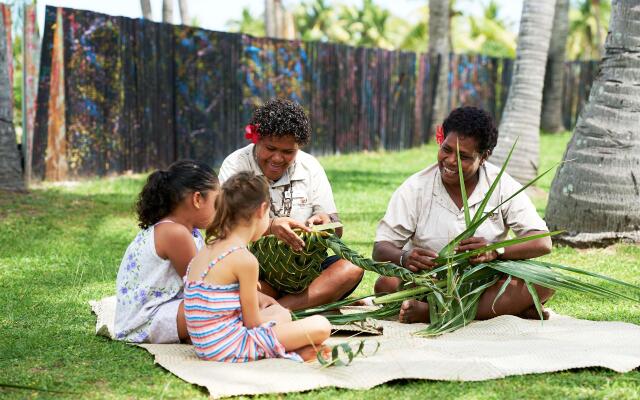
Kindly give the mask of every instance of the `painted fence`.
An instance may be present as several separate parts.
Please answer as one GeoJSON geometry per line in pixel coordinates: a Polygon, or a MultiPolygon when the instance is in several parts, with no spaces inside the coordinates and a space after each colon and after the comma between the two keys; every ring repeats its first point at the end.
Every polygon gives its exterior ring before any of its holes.
{"type": "MultiPolygon", "coordinates": [[[[313,134],[309,150],[315,154],[339,153],[375,149],[402,149],[427,141],[433,90],[431,68],[426,54],[352,47],[334,44],[268,39],[107,15],[63,8],[46,7],[33,151],[33,175],[53,180],[144,170],[164,166],[179,158],[195,158],[218,166],[225,156],[246,143],[243,129],[255,106],[274,96],[286,97],[301,103],[310,115],[313,134]]],[[[512,61],[479,56],[451,55],[449,108],[461,105],[479,105],[500,118],[511,76],[512,61]]],[[[567,121],[574,121],[580,101],[569,95],[567,121]]],[[[581,69],[579,82],[588,79],[581,69]]],[[[566,80],[574,82],[574,74],[566,80]]]]}

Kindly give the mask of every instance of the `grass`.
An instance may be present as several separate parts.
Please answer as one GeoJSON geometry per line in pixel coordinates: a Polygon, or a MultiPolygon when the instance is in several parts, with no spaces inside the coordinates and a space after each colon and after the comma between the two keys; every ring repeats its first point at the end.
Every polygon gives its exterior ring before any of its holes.
{"type": "MultiPolygon", "coordinates": [[[[94,336],[95,320],[86,301],[113,294],[117,269],[124,250],[137,231],[132,204],[144,180],[143,175],[89,181],[67,186],[44,185],[22,195],[0,193],[0,384],[28,386],[42,390],[31,390],[0,387],[1,398],[207,398],[206,391],[179,379],[153,363],[153,357],[144,350],[94,336]]],[[[470,398],[474,399],[517,398],[631,399],[640,397],[640,371],[620,374],[605,369],[591,368],[557,373],[521,376],[482,382],[401,381],[383,385],[366,392],[328,389],[286,396],[292,398],[344,399],[413,398],[470,398]]],[[[370,254],[376,226],[393,191],[406,177],[435,161],[436,148],[433,144],[396,153],[378,152],[321,158],[333,186],[337,203],[346,226],[344,241],[362,254],[370,254]]],[[[577,250],[560,247],[544,259],[603,273],[640,285],[640,247],[621,244],[604,249],[577,250]]],[[[593,320],[616,320],[640,324],[640,306],[622,301],[608,302],[568,293],[559,293],[548,303],[556,312],[593,320]]],[[[569,134],[542,137],[541,170],[561,159],[569,134]]],[[[540,182],[541,194],[535,203],[542,215],[552,175],[540,182]]],[[[375,276],[368,273],[355,294],[371,293],[375,276]]]]}

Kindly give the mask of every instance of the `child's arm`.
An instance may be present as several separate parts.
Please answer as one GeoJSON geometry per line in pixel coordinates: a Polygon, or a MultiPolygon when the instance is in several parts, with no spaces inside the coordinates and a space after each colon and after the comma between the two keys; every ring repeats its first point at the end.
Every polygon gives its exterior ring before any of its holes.
{"type": "Polygon", "coordinates": [[[253,328],[259,326],[262,322],[260,316],[259,309],[257,285],[259,273],[257,260],[252,256],[248,255],[234,265],[234,271],[238,279],[240,287],[240,300],[244,325],[248,328],[253,328]]]}
{"type": "Polygon", "coordinates": [[[174,223],[166,223],[156,226],[155,231],[155,245],[158,256],[164,259],[168,259],[180,277],[182,277],[186,274],[186,270],[189,263],[196,254],[197,250],[191,233],[187,228],[182,225],[174,223]]]}

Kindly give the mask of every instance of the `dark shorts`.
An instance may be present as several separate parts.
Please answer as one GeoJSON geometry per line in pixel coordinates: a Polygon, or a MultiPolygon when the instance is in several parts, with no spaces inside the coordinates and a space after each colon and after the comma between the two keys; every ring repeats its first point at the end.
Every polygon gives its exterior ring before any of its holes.
{"type": "MultiPolygon", "coordinates": [[[[321,264],[321,267],[323,271],[330,267],[331,265],[340,260],[342,258],[336,255],[332,255],[326,258],[325,258],[321,264]]],[[[345,299],[353,293],[362,281],[362,277],[353,287],[342,296],[339,300],[341,300],[345,299]]]]}

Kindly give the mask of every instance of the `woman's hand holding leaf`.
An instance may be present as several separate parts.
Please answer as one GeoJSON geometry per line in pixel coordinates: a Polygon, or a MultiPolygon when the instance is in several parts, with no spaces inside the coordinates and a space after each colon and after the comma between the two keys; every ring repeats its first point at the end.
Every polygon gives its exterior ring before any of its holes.
{"type": "Polygon", "coordinates": [[[297,228],[308,232],[312,231],[308,227],[292,218],[286,217],[279,217],[272,220],[266,234],[273,234],[279,239],[286,243],[296,252],[301,251],[305,244],[306,243],[292,230],[297,228]]]}
{"type": "MultiPolygon", "coordinates": [[[[485,238],[481,237],[472,237],[462,240],[456,248],[456,253],[461,253],[478,249],[486,246],[490,244],[485,238]]],[[[486,263],[494,260],[498,258],[498,254],[495,250],[491,250],[484,253],[478,255],[469,259],[470,264],[474,264],[486,263]]]]}
{"type": "Polygon", "coordinates": [[[414,248],[409,250],[403,258],[403,266],[412,272],[418,272],[422,270],[430,270],[439,265],[433,261],[439,256],[435,251],[419,248],[414,248]]]}

